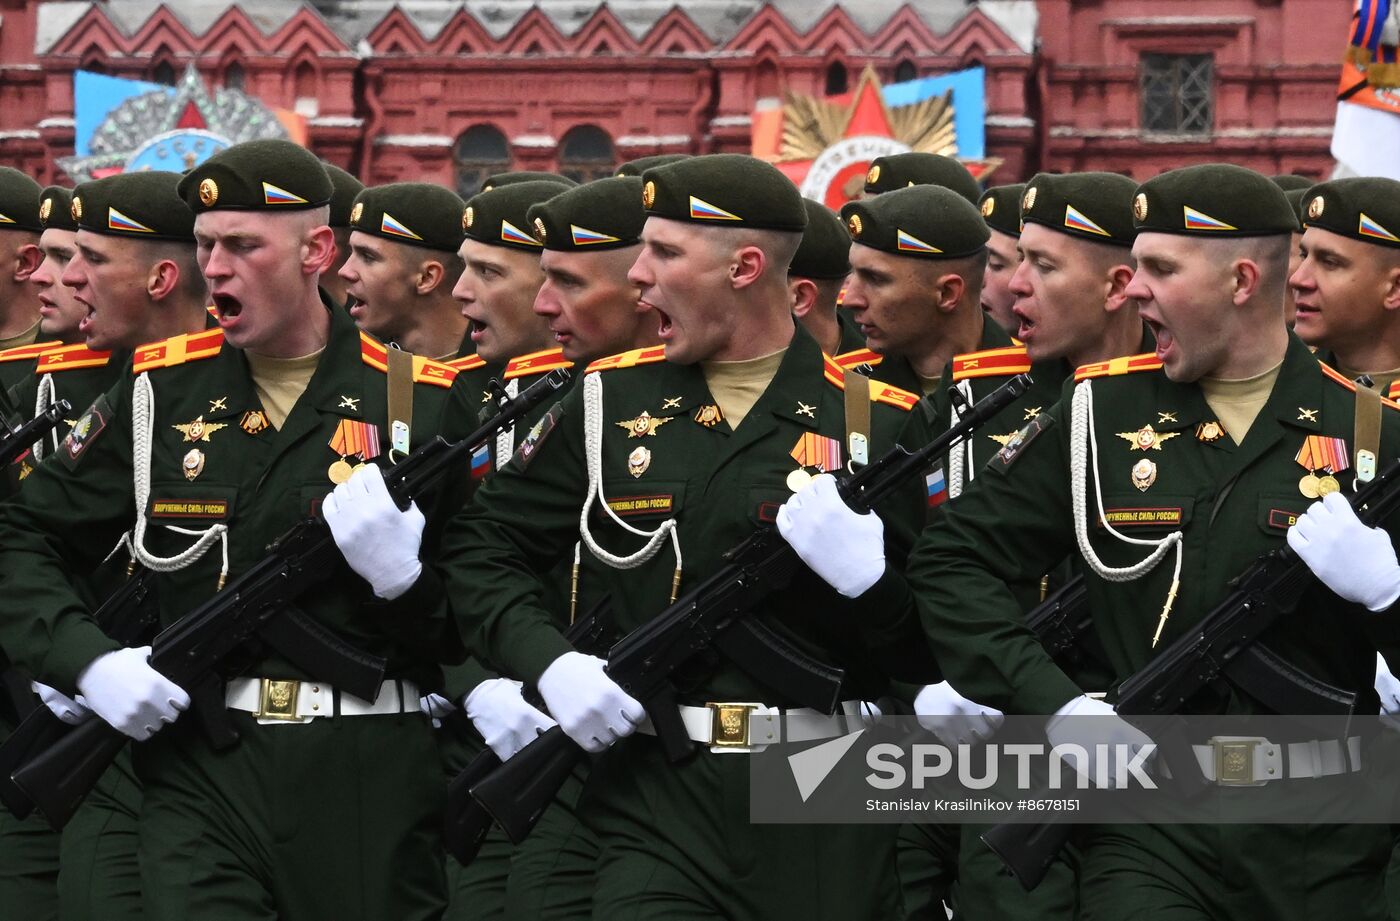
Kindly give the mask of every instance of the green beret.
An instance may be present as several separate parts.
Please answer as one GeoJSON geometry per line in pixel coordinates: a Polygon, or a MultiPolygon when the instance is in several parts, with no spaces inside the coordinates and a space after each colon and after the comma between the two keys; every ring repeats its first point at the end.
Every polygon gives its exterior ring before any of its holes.
{"type": "Polygon", "coordinates": [[[1207,237],[1253,237],[1293,233],[1298,225],[1282,189],[1261,174],[1236,165],[1216,163],[1191,166],[1163,173],[1139,185],[1133,203],[1135,226],[1139,232],[1154,232],[1207,237]]]}
{"type": "Polygon", "coordinates": [[[51,228],[72,231],[78,230],[77,221],[73,218],[71,204],[72,190],[58,186],[48,186],[41,191],[39,202],[39,220],[45,230],[51,228]]]}
{"type": "Polygon", "coordinates": [[[1112,245],[1131,246],[1134,240],[1133,205],[1136,183],[1122,174],[1101,172],[1082,172],[1067,174],[1038,174],[1026,184],[1021,201],[1021,219],[1023,223],[1037,223],[1071,236],[1112,245]]]}
{"type": "Polygon", "coordinates": [[[1021,231],[1021,223],[1020,210],[1025,184],[1013,184],[991,187],[983,193],[978,203],[980,212],[989,228],[1017,238],[1021,231]]]}
{"type": "Polygon", "coordinates": [[[541,244],[532,233],[528,215],[531,206],[547,201],[563,190],[558,182],[537,180],[514,183],[477,194],[467,202],[459,222],[467,239],[487,244],[537,252],[541,249],[541,244]]]}
{"type": "Polygon", "coordinates": [[[1285,196],[1294,212],[1297,222],[1294,232],[1299,233],[1303,232],[1305,223],[1303,211],[1303,199],[1310,187],[1285,190],[1285,196]]]}
{"type": "Polygon", "coordinates": [[[1303,196],[1305,226],[1321,228],[1340,235],[1388,247],[1400,247],[1400,182],[1388,178],[1370,177],[1356,177],[1325,182],[1312,186],[1303,196]]]}
{"type": "Polygon", "coordinates": [[[616,176],[626,176],[641,177],[647,169],[666,165],[690,158],[690,154],[661,154],[638,158],[624,162],[617,168],[616,176]]]}
{"type": "Polygon", "coordinates": [[[326,161],[321,161],[333,186],[333,193],[330,202],[330,213],[328,225],[334,228],[348,228],[351,224],[350,216],[355,199],[365,187],[359,179],[343,169],[326,161]]]}
{"type": "Polygon", "coordinates": [[[79,184],[72,192],[71,212],[80,229],[100,234],[137,239],[194,242],[194,214],[177,193],[182,181],[182,174],[165,171],[141,171],[115,175],[79,184]]]}
{"type": "Polygon", "coordinates": [[[984,249],[990,233],[977,208],[956,192],[945,187],[930,185],[915,185],[844,205],[841,212],[853,241],[858,243],[902,256],[938,259],[959,258],[972,255],[984,249]]]}
{"type": "Polygon", "coordinates": [[[278,211],[307,209],[330,204],[335,189],[323,164],[314,154],[293,142],[277,139],[265,139],[238,143],[219,152],[184,175],[179,187],[179,194],[196,214],[213,209],[278,211]]]}
{"type": "Polygon", "coordinates": [[[867,172],[864,190],[868,194],[874,195],[914,185],[933,185],[951,189],[973,204],[978,203],[980,192],[978,182],[961,162],[954,158],[932,153],[910,152],[875,158],[867,172]]]}
{"type": "Polygon", "coordinates": [[[0,167],[0,229],[42,232],[42,225],[38,215],[40,194],[40,187],[29,175],[9,167],[0,167]]]}
{"type": "Polygon", "coordinates": [[[527,182],[549,182],[571,188],[579,185],[576,181],[559,174],[541,171],[514,171],[496,174],[488,177],[484,180],[481,191],[485,192],[511,185],[527,182]]]}
{"type": "Polygon", "coordinates": [[[1298,190],[1305,190],[1316,184],[1316,180],[1305,176],[1294,174],[1281,174],[1270,177],[1270,181],[1286,192],[1298,190]]]}
{"type": "Polygon", "coordinates": [[[791,180],[770,163],[743,154],[714,154],[693,157],[646,170],[643,176],[642,202],[650,216],[717,226],[747,227],[797,232],[805,228],[807,217],[801,194],[791,180]]]}
{"type": "Polygon", "coordinates": [[[788,271],[789,277],[828,280],[842,279],[850,273],[849,254],[851,238],[841,218],[824,204],[804,198],[808,221],[801,242],[788,271]]]}
{"type": "Polygon", "coordinates": [[[527,214],[529,227],[535,238],[548,250],[566,251],[613,249],[637,245],[647,216],[641,202],[642,181],[637,176],[604,178],[562,191],[545,201],[531,205],[527,214]]]}
{"type": "Polygon", "coordinates": [[[355,197],[348,224],[350,229],[396,242],[434,250],[455,253],[463,240],[462,219],[464,203],[456,194],[437,184],[414,182],[402,182],[366,188],[355,197]]]}

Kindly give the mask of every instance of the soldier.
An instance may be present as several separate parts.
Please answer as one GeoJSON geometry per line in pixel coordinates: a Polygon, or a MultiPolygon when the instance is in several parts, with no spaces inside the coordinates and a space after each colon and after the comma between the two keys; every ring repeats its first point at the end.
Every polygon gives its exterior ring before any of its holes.
{"type": "Polygon", "coordinates": [[[453,192],[429,183],[397,183],[365,189],[356,197],[350,216],[350,255],[339,275],[345,283],[350,315],[362,329],[409,352],[443,360],[455,359],[463,350],[468,324],[451,292],[464,267],[457,251],[462,241],[461,218],[464,202],[453,192]]]}
{"type": "Polygon", "coordinates": [[[982,287],[981,304],[985,313],[1009,335],[1014,336],[1019,326],[1019,321],[1012,312],[1015,296],[1009,289],[1010,280],[1021,260],[1016,246],[1021,232],[1020,207],[1024,192],[1025,184],[1013,184],[990,188],[980,196],[979,208],[990,231],[988,243],[988,259],[982,287]]]}
{"type": "MultiPolygon", "coordinates": [[[[1278,623],[1264,637],[1270,649],[1328,683],[1354,690],[1371,686],[1375,645],[1365,632],[1370,612],[1385,610],[1400,596],[1400,569],[1389,537],[1360,524],[1340,495],[1316,505],[1317,486],[1354,463],[1353,450],[1372,450],[1391,458],[1400,446],[1399,420],[1387,410],[1370,437],[1356,430],[1356,387],[1318,363],[1283,325],[1283,269],[1294,219],[1283,193],[1258,174],[1226,164],[1170,171],[1139,186],[1135,199],[1137,269],[1126,289],[1156,336],[1156,353],[1082,366],[1061,402],[1030,423],[924,534],[908,568],[932,644],[951,682],[968,696],[1010,713],[1052,714],[1046,733],[1053,745],[1072,728],[1066,717],[1092,714],[1115,726],[1100,737],[1139,746],[1147,737],[1115,718],[1111,704],[1086,697],[1020,623],[1020,608],[1006,586],[1024,572],[1039,572],[1075,549],[1084,558],[1091,610],[1119,681],[1146,665],[1156,647],[1188,632],[1228,591],[1228,582],[1261,554],[1288,541],[1322,583],[1305,591],[1298,612],[1329,611],[1327,631],[1305,616],[1278,623]],[[1157,548],[1150,555],[1121,548],[1121,530],[1077,528],[1086,500],[1093,514],[1157,548]],[[1158,511],[1142,526],[1141,510],[1158,511]]],[[[1388,828],[1368,826],[1118,826],[1085,834],[1080,891],[1081,917],[1311,917],[1343,905],[1348,917],[1381,917],[1380,874],[1391,843],[1388,828]]],[[[1290,777],[1353,770],[1336,738],[1312,742],[1323,756],[1317,764],[1300,763],[1290,777]]],[[[1233,687],[1199,704],[1210,712],[1269,712],[1246,691],[1233,687]]]]}
{"type": "MultiPolygon", "coordinates": [[[[715,656],[701,654],[680,687],[683,714],[702,751],[686,763],[671,764],[647,732],[608,748],[643,725],[644,710],[605,675],[601,659],[573,650],[559,632],[556,612],[541,604],[539,573],[566,556],[581,536],[612,596],[613,621],[624,632],[650,619],[675,595],[722,565],[722,555],[775,510],[797,468],[835,468],[830,449],[846,443],[844,376],[791,317],[785,275],[807,217],[795,187],[772,166],[744,156],[718,155],[685,160],[645,172],[643,251],[629,276],[658,314],[663,346],[608,359],[545,416],[513,458],[481,487],[471,508],[450,526],[441,565],[452,597],[472,598],[455,609],[468,645],[515,677],[536,684],[549,712],[572,740],[603,757],[596,762],[579,812],[602,846],[593,901],[594,917],[885,917],[892,834],[879,828],[750,826],[747,819],[748,765],[743,757],[714,755],[704,747],[748,749],[756,741],[737,719],[719,739],[712,735],[715,713],[747,710],[727,700],[763,701],[763,714],[791,706],[790,693],[715,656]],[[639,555],[638,536],[652,535],[639,555]]],[[[875,690],[886,668],[928,670],[930,663],[878,606],[850,612],[841,598],[801,578],[766,601],[758,614],[802,648],[846,666],[853,697],[875,690]]],[[[914,396],[877,385],[870,420],[872,451],[888,450],[914,396]]],[[[840,718],[813,718],[813,738],[839,734],[840,718]]],[[[891,522],[918,506],[908,490],[891,503],[891,522]]]]}
{"type": "Polygon", "coordinates": [[[28,281],[42,259],[38,244],[43,228],[38,216],[40,188],[30,177],[10,167],[0,167],[0,264],[8,267],[0,276],[0,390],[9,391],[30,369],[28,362],[44,349],[61,343],[51,340],[36,342],[39,331],[39,303],[28,281]]]}
{"type": "Polygon", "coordinates": [[[939,186],[950,189],[974,205],[978,203],[981,192],[977,181],[962,163],[955,158],[932,153],[911,152],[875,158],[867,172],[864,188],[865,198],[912,186],[923,185],[939,186]]]}
{"type": "Polygon", "coordinates": [[[864,340],[849,314],[838,309],[837,301],[850,270],[849,256],[850,237],[840,217],[824,205],[804,198],[808,221],[801,243],[789,269],[789,290],[795,316],[827,355],[848,354],[863,348],[864,340]]]}
{"type": "Polygon", "coordinates": [[[1381,178],[1353,178],[1318,184],[1303,194],[1306,227],[1300,248],[1301,262],[1288,281],[1297,302],[1296,332],[1301,340],[1317,348],[1317,357],[1353,380],[1364,375],[1372,380],[1371,386],[1394,399],[1400,390],[1400,182],[1381,178]]]}
{"type": "Polygon", "coordinates": [[[364,189],[364,185],[354,176],[334,164],[323,161],[323,165],[334,189],[329,208],[329,225],[333,232],[336,249],[333,257],[321,273],[320,285],[334,303],[346,304],[346,285],[339,272],[350,255],[351,213],[356,196],[364,189]]]}
{"type": "Polygon", "coordinates": [[[439,841],[443,788],[417,687],[438,681],[437,657],[454,654],[441,597],[429,580],[418,579],[423,512],[398,510],[369,463],[324,501],[324,514],[348,565],[336,563],[328,579],[296,600],[299,611],[352,646],[387,659],[387,680],[372,701],[357,698],[293,664],[272,644],[248,649],[203,716],[229,721],[239,744],[216,753],[193,720],[175,722],[190,696],[147,663],[149,647],[121,648],[101,633],[65,576],[72,566],[92,567],[127,530],[136,559],[155,571],[160,623],[182,616],[263,556],[266,544],[322,503],[327,489],[361,463],[394,448],[402,450],[438,422],[453,369],[424,359],[404,364],[318,295],[318,277],[334,245],[326,211],[333,189],[319,160],[293,143],[268,140],[234,145],[183,176],[178,191],[194,212],[198,259],[217,311],[219,328],[143,346],[134,355],[132,373],[95,402],[49,463],[39,465],[16,500],[0,508],[0,572],[27,603],[0,621],[0,640],[41,679],[66,694],[81,693],[96,715],[143,744],[134,759],[145,790],[139,826],[143,891],[148,917],[437,918],[445,905],[439,841]]]}

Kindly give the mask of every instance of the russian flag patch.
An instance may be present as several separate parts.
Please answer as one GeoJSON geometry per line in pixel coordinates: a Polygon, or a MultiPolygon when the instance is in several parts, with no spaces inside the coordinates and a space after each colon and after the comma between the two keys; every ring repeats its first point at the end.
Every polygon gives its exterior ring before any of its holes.
{"type": "Polygon", "coordinates": [[[489,472],[490,462],[490,450],[489,443],[483,443],[471,454],[470,473],[472,479],[479,479],[483,477],[489,472]]]}
{"type": "Polygon", "coordinates": [[[1393,234],[1362,211],[1359,220],[1358,231],[1361,235],[1385,240],[1391,242],[1400,243],[1400,238],[1393,234]]]}
{"type": "Polygon", "coordinates": [[[265,204],[273,205],[286,204],[310,204],[307,200],[264,180],[261,184],[264,194],[265,204]]]}
{"type": "Polygon", "coordinates": [[[936,468],[925,477],[927,500],[927,504],[929,508],[937,507],[947,500],[948,496],[947,484],[942,467],[936,468]]]}
{"type": "Polygon", "coordinates": [[[1065,227],[1108,237],[1112,235],[1071,205],[1066,204],[1064,223],[1065,227]]]}
{"type": "Polygon", "coordinates": [[[577,246],[615,242],[620,242],[619,238],[573,224],[570,224],[572,243],[577,246]]]}
{"type": "Polygon", "coordinates": [[[421,241],[423,238],[408,228],[404,224],[387,212],[383,212],[381,220],[381,232],[393,235],[421,241]]]}
{"type": "Polygon", "coordinates": [[[108,228],[112,230],[145,233],[154,233],[155,231],[143,224],[125,215],[115,207],[109,206],[108,228]]]}
{"type": "Polygon", "coordinates": [[[931,254],[938,254],[944,251],[927,243],[901,229],[897,229],[897,249],[900,251],[917,252],[931,254]]]}
{"type": "Polygon", "coordinates": [[[1185,229],[1192,230],[1231,231],[1239,230],[1236,227],[1183,204],[1184,220],[1185,229]]]}
{"type": "Polygon", "coordinates": [[[691,219],[739,221],[743,219],[728,211],[713,205],[692,195],[689,199],[689,210],[691,219]]]}
{"type": "Polygon", "coordinates": [[[542,245],[532,236],[524,233],[507,220],[502,219],[500,237],[502,241],[522,245],[537,247],[542,245]]]}

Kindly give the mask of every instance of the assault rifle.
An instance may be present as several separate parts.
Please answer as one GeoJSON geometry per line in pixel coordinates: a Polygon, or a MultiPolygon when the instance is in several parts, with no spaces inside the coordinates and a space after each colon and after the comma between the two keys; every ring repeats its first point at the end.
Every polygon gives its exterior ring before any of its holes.
{"type": "MultiPolygon", "coordinates": [[[[164,629],[155,638],[149,664],[198,700],[221,702],[223,680],[217,669],[234,649],[281,621],[286,610],[305,591],[331,574],[340,555],[324,518],[318,512],[302,520],[269,546],[267,555],[214,596],[164,629]]],[[[11,778],[57,829],[67,823],[82,800],[125,745],[127,737],[101,719],[92,719],[74,728],[63,740],[15,771],[11,778]]],[[[563,388],[571,380],[568,370],[556,369],[512,399],[497,387],[492,391],[500,412],[461,441],[449,442],[437,435],[383,474],[390,494],[402,509],[437,484],[472,451],[521,419],[524,414],[563,388]]],[[[384,659],[347,649],[359,658],[361,679],[343,687],[356,696],[372,701],[383,678],[384,659]]],[[[306,618],[306,627],[320,632],[326,648],[345,645],[329,630],[306,618]]]]}
{"type": "MultiPolygon", "coordinates": [[[[1305,563],[1286,545],[1261,556],[1231,583],[1232,592],[1191,630],[1168,645],[1143,668],[1120,683],[1115,708],[1122,717],[1177,715],[1198,692],[1229,682],[1278,714],[1348,715],[1355,705],[1356,692],[1337,688],[1302,671],[1261,644],[1258,638],[1279,620],[1295,611],[1303,594],[1317,582],[1305,563]]],[[[982,837],[1027,891],[1037,886],[1071,833],[1065,823],[1003,824],[990,828],[982,837]]],[[[1400,460],[1358,489],[1350,501],[1362,522],[1374,527],[1400,503],[1400,460]]],[[[1200,771],[1184,759],[1180,773],[1195,778],[1200,771]]]]}
{"type": "Polygon", "coordinates": [[[64,416],[71,411],[71,404],[66,400],[60,399],[33,418],[6,432],[0,439],[0,466],[10,465],[36,442],[49,435],[63,420],[64,416]]]}
{"type": "MultiPolygon", "coordinates": [[[[713,646],[747,673],[786,689],[794,700],[828,714],[836,709],[844,671],[829,666],[813,667],[803,663],[807,656],[749,614],[766,596],[788,584],[803,563],[773,526],[763,526],[726,554],[727,563],[656,616],[619,640],[609,652],[606,670],[611,679],[644,706],[668,759],[674,763],[691,756],[695,747],[682,722],[671,680],[673,674],[697,653],[713,646]]],[[[537,738],[498,769],[471,788],[470,792],[516,844],[525,838],[584,753],[557,725],[537,738]]],[[[840,493],[852,509],[864,513],[1000,412],[1029,388],[1031,377],[1022,373],[965,411],[959,422],[918,451],[897,447],[840,482],[840,493]]]]}

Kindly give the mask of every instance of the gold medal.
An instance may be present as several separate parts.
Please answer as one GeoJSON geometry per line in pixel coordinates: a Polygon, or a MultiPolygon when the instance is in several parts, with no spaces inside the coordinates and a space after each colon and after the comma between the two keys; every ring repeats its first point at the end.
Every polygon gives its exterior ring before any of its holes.
{"type": "Polygon", "coordinates": [[[1155,463],[1150,460],[1143,458],[1134,465],[1131,471],[1131,477],[1134,486],[1141,491],[1145,491],[1154,484],[1157,477],[1157,468],[1155,463]]]}
{"type": "Polygon", "coordinates": [[[1300,493],[1305,497],[1311,499],[1317,499],[1320,495],[1320,479],[1312,473],[1309,473],[1300,479],[1298,486],[1300,493]]]}
{"type": "Polygon", "coordinates": [[[199,449],[193,448],[187,452],[182,461],[182,470],[186,479],[192,481],[201,474],[205,466],[205,457],[199,449]]]}
{"type": "Polygon", "coordinates": [[[1339,492],[1341,488],[1340,484],[1336,478],[1330,475],[1326,475],[1318,479],[1318,487],[1317,485],[1318,498],[1324,498],[1332,493],[1339,492]]]}
{"type": "Polygon", "coordinates": [[[645,447],[639,446],[630,453],[627,460],[629,473],[635,478],[641,477],[648,470],[651,460],[651,452],[645,447]]]}
{"type": "Polygon", "coordinates": [[[813,477],[805,468],[797,468],[788,474],[786,478],[786,484],[791,492],[796,493],[800,491],[810,483],[813,477]]]}
{"type": "Polygon", "coordinates": [[[343,484],[349,480],[353,473],[353,468],[343,457],[330,465],[327,471],[328,478],[333,483],[337,485],[343,484]]]}

